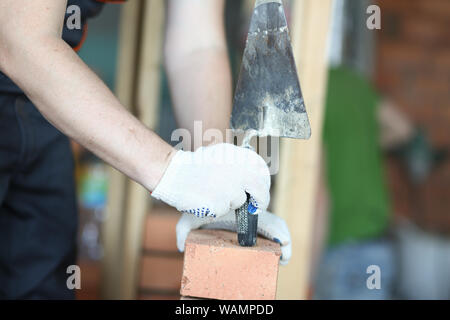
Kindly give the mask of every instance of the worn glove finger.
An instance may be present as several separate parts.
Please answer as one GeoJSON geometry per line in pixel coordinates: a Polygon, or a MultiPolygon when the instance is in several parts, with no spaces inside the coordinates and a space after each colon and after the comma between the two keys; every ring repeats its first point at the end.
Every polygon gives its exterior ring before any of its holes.
{"type": "Polygon", "coordinates": [[[234,197],[231,201],[231,208],[239,208],[243,205],[244,205],[247,200],[247,196],[245,190],[234,195],[234,197]]]}
{"type": "Polygon", "coordinates": [[[266,211],[262,211],[259,215],[258,224],[258,233],[269,239],[278,243],[281,245],[282,257],[281,255],[280,264],[285,266],[289,261],[291,257],[292,252],[291,243],[291,238],[289,230],[284,220],[281,218],[271,213],[266,211]]]}
{"type": "Polygon", "coordinates": [[[180,252],[184,252],[186,239],[190,232],[192,230],[200,228],[203,224],[207,223],[211,223],[215,218],[200,218],[187,213],[183,213],[176,226],[177,247],[180,252]]]}
{"type": "MultiPolygon", "coordinates": [[[[277,216],[267,211],[261,211],[258,220],[258,234],[281,245],[281,249],[282,255],[280,259],[280,265],[287,265],[292,255],[292,250],[290,234],[287,226],[284,220],[277,216]]],[[[200,218],[187,214],[183,214],[177,225],[177,247],[182,252],[184,251],[185,243],[187,237],[190,231],[198,228],[227,230],[236,232],[236,221],[234,209],[223,216],[218,218],[200,218]]]]}
{"type": "Polygon", "coordinates": [[[269,204],[270,200],[270,173],[268,168],[266,164],[262,158],[253,158],[251,166],[252,170],[251,174],[245,177],[245,189],[251,196],[251,202],[254,207],[258,209],[256,213],[266,210],[269,204]]]}
{"type": "Polygon", "coordinates": [[[280,259],[280,264],[282,265],[286,265],[289,263],[292,253],[292,249],[291,242],[287,243],[289,244],[281,245],[281,247],[282,255],[280,259]]]}

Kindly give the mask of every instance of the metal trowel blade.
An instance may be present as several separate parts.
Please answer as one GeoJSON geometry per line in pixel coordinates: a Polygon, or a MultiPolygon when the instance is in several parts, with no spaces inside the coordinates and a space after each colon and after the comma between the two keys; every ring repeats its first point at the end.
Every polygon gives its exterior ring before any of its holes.
{"type": "Polygon", "coordinates": [[[301,90],[291,44],[287,22],[283,5],[281,0],[257,0],[252,18],[239,78],[235,94],[231,125],[233,129],[245,131],[252,130],[259,136],[273,136],[308,139],[312,133],[301,90]]]}

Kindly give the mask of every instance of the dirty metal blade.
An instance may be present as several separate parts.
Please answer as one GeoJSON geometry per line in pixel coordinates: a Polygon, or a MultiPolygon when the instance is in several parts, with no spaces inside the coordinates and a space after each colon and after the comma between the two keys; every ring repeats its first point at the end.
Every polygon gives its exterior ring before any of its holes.
{"type": "Polygon", "coordinates": [[[246,131],[250,130],[255,131],[254,135],[263,136],[273,136],[308,139],[312,133],[301,90],[291,44],[288,27],[283,5],[281,0],[257,0],[252,18],[239,78],[235,94],[231,125],[233,129],[246,131]]]}

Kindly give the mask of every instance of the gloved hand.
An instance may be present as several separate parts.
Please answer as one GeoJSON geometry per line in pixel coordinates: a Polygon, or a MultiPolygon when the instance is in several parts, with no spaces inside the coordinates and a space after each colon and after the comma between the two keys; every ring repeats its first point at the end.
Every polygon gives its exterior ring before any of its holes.
{"type": "MultiPolygon", "coordinates": [[[[177,244],[179,251],[183,252],[185,247],[185,242],[188,235],[191,230],[202,228],[205,229],[219,229],[232,231],[236,232],[236,225],[235,210],[229,212],[225,215],[219,218],[198,218],[192,215],[187,214],[183,214],[176,226],[177,244]]],[[[284,220],[277,216],[267,211],[260,211],[258,219],[258,233],[268,239],[279,243],[281,246],[282,255],[280,261],[280,265],[285,265],[289,262],[291,255],[291,239],[289,230],[284,220]]]]}
{"type": "Polygon", "coordinates": [[[178,151],[174,156],[159,183],[153,192],[152,196],[174,207],[182,212],[191,214],[198,217],[221,217],[230,211],[241,207],[247,200],[246,192],[250,193],[252,204],[259,210],[266,210],[270,200],[270,173],[265,161],[254,151],[229,144],[218,144],[213,146],[203,147],[194,152],[178,151]]]}

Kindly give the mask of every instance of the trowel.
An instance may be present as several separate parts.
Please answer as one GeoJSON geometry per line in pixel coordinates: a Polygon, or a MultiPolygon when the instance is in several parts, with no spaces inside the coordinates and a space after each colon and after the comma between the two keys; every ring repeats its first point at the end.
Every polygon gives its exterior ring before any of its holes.
{"type": "MultiPolygon", "coordinates": [[[[250,148],[250,140],[255,136],[265,137],[265,136],[307,139],[311,136],[310,125],[303,98],[298,77],[284,8],[281,0],[256,0],[237,86],[235,93],[233,109],[231,120],[231,127],[237,132],[244,133],[243,147],[250,148]]],[[[258,209],[251,203],[249,194],[247,194],[247,202],[235,212],[237,225],[238,241],[241,246],[252,246],[256,245],[257,233],[258,209]]]]}

